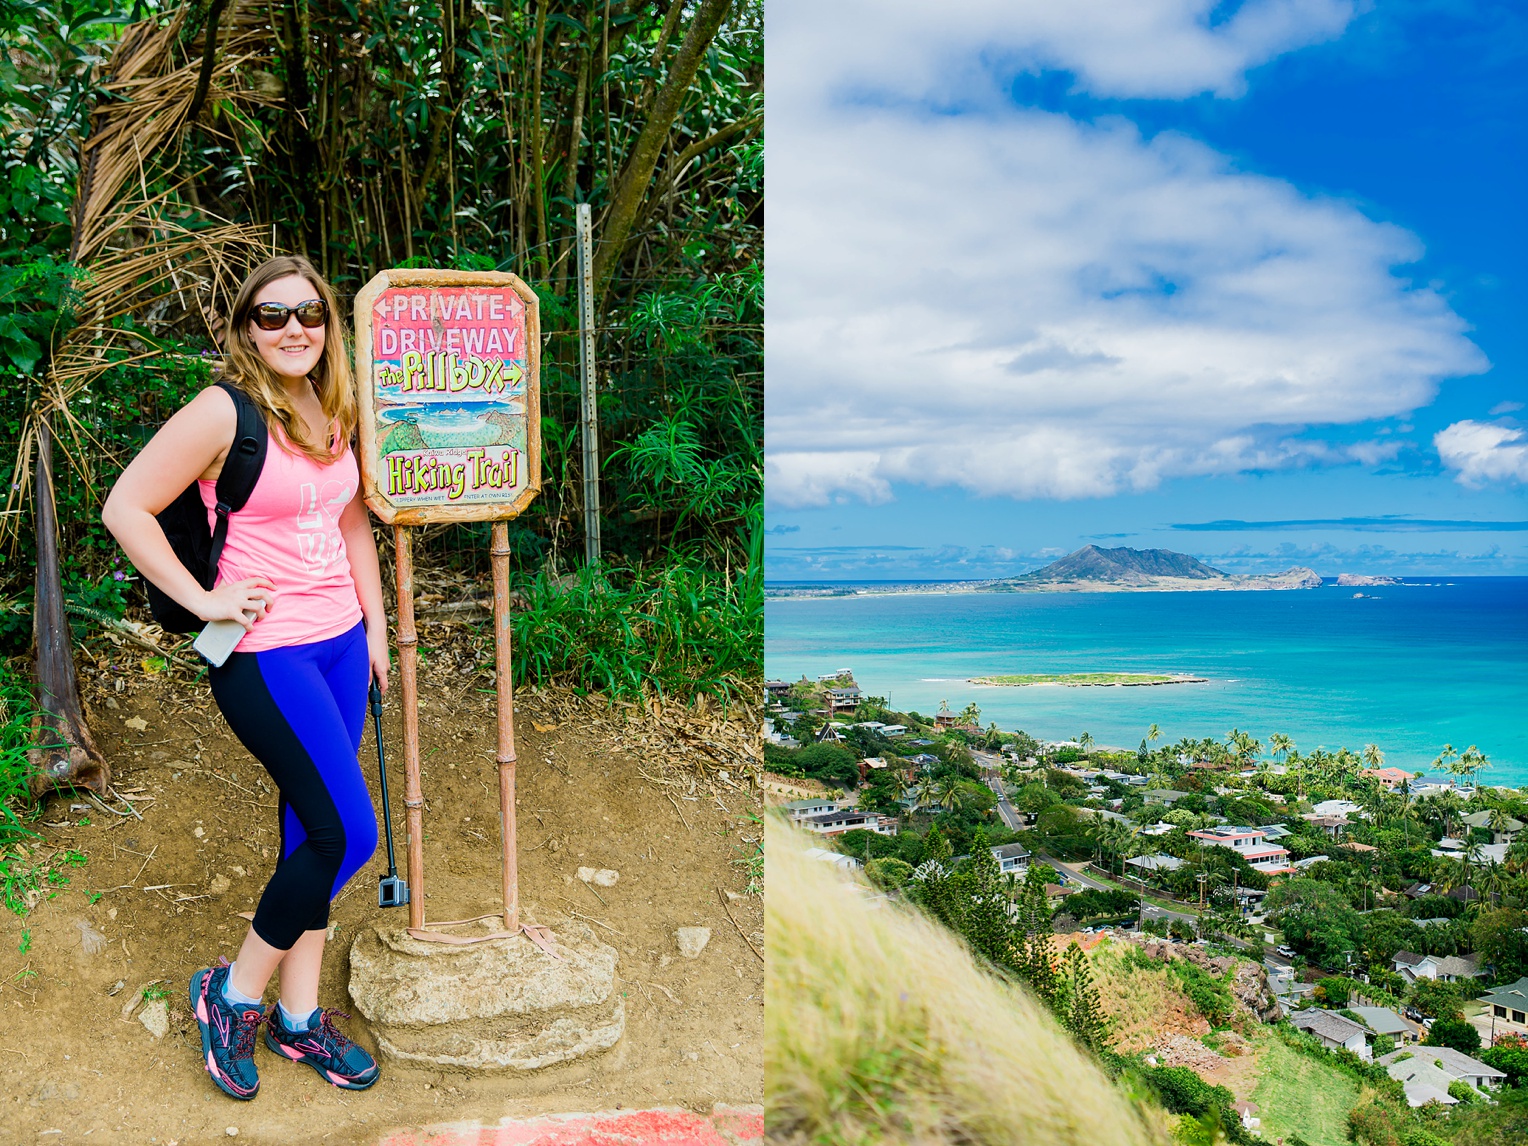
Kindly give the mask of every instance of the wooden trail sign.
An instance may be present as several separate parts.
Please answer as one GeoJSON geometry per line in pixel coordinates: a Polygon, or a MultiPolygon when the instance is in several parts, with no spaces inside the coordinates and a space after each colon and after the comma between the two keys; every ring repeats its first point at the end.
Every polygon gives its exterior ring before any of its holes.
{"type": "Polygon", "coordinates": [[[539,381],[539,303],[536,295],[518,277],[507,273],[412,269],[383,271],[366,284],[355,299],[356,362],[362,489],[371,512],[394,527],[398,609],[397,639],[403,708],[410,935],[420,939],[456,944],[512,936],[522,931],[556,958],[549,931],[519,919],[515,802],[516,787],[508,581],[508,520],[522,512],[540,489],[539,381]],[[418,714],[417,645],[410,527],[427,523],[493,521],[491,544],[496,664],[497,744],[503,848],[504,932],[468,938],[426,927],[418,714]]]}
{"type": "Polygon", "coordinates": [[[356,366],[359,405],[362,485],[368,507],[385,523],[402,526],[455,521],[504,520],[518,515],[536,495],[540,486],[539,307],[537,296],[513,273],[416,269],[382,271],[360,291],[355,300],[356,366]]]}

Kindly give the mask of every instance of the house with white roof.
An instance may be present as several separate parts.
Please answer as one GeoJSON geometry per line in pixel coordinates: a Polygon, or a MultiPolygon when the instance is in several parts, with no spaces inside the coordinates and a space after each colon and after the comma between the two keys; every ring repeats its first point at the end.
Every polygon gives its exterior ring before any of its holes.
{"type": "Polygon", "coordinates": [[[815,799],[805,799],[793,801],[784,805],[784,811],[791,820],[799,820],[811,816],[817,816],[838,810],[838,803],[836,799],[823,797],[815,799]]]}
{"type": "Polygon", "coordinates": [[[1489,831],[1492,837],[1491,844],[1511,844],[1524,826],[1523,822],[1508,816],[1496,827],[1492,825],[1492,810],[1482,810],[1463,817],[1462,822],[1473,828],[1489,831]]]}
{"type": "Polygon", "coordinates": [[[1134,857],[1127,859],[1125,863],[1145,871],[1176,871],[1182,866],[1183,860],[1167,854],[1158,854],[1134,857]]]}
{"type": "Polygon", "coordinates": [[[1021,844],[1015,843],[990,848],[991,853],[998,863],[1002,874],[1009,876],[1016,880],[1025,878],[1028,871],[1031,852],[1021,844]]]}
{"type": "Polygon", "coordinates": [[[850,808],[846,808],[820,814],[800,817],[796,822],[807,831],[826,836],[835,836],[851,830],[866,830],[885,835],[896,835],[898,831],[896,818],[850,808]]]}
{"type": "Polygon", "coordinates": [[[860,862],[852,857],[823,848],[812,847],[803,850],[802,854],[817,861],[829,863],[843,870],[852,871],[862,866],[860,862]]]}
{"type": "Polygon", "coordinates": [[[1225,847],[1234,851],[1256,870],[1271,874],[1287,872],[1295,870],[1289,861],[1289,850],[1269,841],[1261,828],[1246,826],[1218,825],[1211,828],[1187,832],[1188,838],[1209,845],[1225,847]]]}
{"type": "Polygon", "coordinates": [[[1296,1012],[1290,1019],[1292,1025],[1317,1037],[1328,1050],[1340,1048],[1349,1050],[1366,1060],[1370,1059],[1371,1053],[1367,1040],[1368,1031],[1366,1027],[1335,1012],[1312,1008],[1296,1012]]]}
{"type": "Polygon", "coordinates": [[[1407,1020],[1390,1008],[1372,1006],[1350,1006],[1347,1010],[1358,1016],[1359,1020],[1376,1035],[1387,1035],[1392,1037],[1400,1044],[1416,1042],[1421,1038],[1421,1029],[1418,1025],[1407,1020]]]}
{"type": "Polygon", "coordinates": [[[1504,864],[1509,845],[1505,843],[1479,844],[1470,844],[1463,840],[1451,837],[1445,837],[1439,840],[1439,847],[1430,850],[1434,857],[1457,859],[1467,852],[1475,863],[1504,864]]]}
{"type": "MultiPolygon", "coordinates": [[[[1448,1094],[1448,1086],[1455,1080],[1445,1072],[1439,1069],[1430,1061],[1402,1057],[1385,1068],[1391,1077],[1402,1083],[1408,1105],[1414,1108],[1433,1103],[1445,1106],[1456,1104],[1458,1100],[1448,1094]]],[[[1409,1051],[1395,1052],[1400,1056],[1406,1056],[1409,1051]]]]}
{"type": "Polygon", "coordinates": [[[1479,957],[1475,954],[1464,956],[1441,956],[1425,955],[1402,950],[1396,952],[1392,960],[1394,971],[1411,983],[1423,978],[1452,982],[1474,979],[1484,974],[1479,965],[1479,957]]]}
{"type": "Polygon", "coordinates": [[[1312,813],[1318,816],[1336,816],[1351,817],[1359,815],[1362,810],[1362,806],[1354,801],[1342,799],[1332,799],[1313,804],[1312,813]]]}
{"type": "MultiPolygon", "coordinates": [[[[1500,1086],[1507,1077],[1505,1073],[1467,1054],[1448,1047],[1418,1045],[1407,1049],[1414,1059],[1426,1060],[1453,1078],[1464,1081],[1479,1090],[1500,1086]]],[[[1404,1052],[1398,1051],[1381,1058],[1380,1063],[1388,1067],[1391,1061],[1399,1059],[1404,1052]]]]}

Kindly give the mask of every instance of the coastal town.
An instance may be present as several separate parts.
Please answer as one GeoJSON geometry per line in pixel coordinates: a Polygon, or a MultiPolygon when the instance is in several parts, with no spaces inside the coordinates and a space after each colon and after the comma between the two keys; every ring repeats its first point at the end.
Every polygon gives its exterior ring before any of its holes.
{"type": "Polygon", "coordinates": [[[1490,759],[1476,747],[1443,746],[1427,775],[1386,765],[1381,746],[1305,750],[1275,731],[1260,739],[1244,729],[1168,744],[1152,724],[1134,750],[1100,747],[1086,731],[1060,741],[983,723],[976,703],[924,712],[891,710],[845,670],[765,683],[765,788],[812,858],[856,873],[871,894],[916,905],[964,937],[971,949],[1051,1002],[1064,965],[1075,983],[1057,1017],[1114,1071],[1140,1071],[1170,1110],[1217,1120],[1231,1140],[1425,1145],[1497,1141],[1505,1093],[1528,1083],[1528,793],[1490,783],[1490,759]],[[1208,1098],[1182,1099],[1167,1073],[1187,1069],[1208,1098]],[[1296,1058],[1311,1079],[1294,1089],[1279,1080],[1296,1058]],[[1139,996],[1150,987],[1158,1019],[1145,1018],[1139,996]],[[1080,991],[1099,1015],[1078,1025],[1080,991]],[[1079,981],[1074,964],[1084,953],[1092,969],[1079,981]],[[1003,902],[1002,919],[991,916],[992,889],[1003,902]]]}

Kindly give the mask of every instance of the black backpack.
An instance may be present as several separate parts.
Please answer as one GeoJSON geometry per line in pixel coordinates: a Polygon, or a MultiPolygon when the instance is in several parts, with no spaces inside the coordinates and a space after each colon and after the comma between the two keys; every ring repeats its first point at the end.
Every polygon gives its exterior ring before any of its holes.
{"type": "MultiPolygon", "coordinates": [[[[203,588],[210,590],[214,586],[228,528],[229,515],[245,507],[262,471],[268,447],[268,431],[262,412],[242,389],[228,382],[218,382],[234,401],[237,414],[236,432],[216,484],[216,529],[209,531],[205,507],[195,480],[156,517],[177,557],[203,588]]],[[[144,578],[144,582],[154,620],[169,633],[199,632],[207,623],[144,578]]]]}

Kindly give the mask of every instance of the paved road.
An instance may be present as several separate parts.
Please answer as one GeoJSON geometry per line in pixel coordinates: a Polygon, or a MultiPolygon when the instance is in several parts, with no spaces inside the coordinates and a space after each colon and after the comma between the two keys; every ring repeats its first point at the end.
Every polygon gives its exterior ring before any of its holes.
{"type": "Polygon", "coordinates": [[[988,786],[993,790],[997,798],[997,809],[1000,817],[1009,830],[1017,831],[1022,830],[1024,826],[1019,818],[1018,813],[1002,790],[1001,780],[993,780],[988,782],[988,786]]]}
{"type": "MultiPolygon", "coordinates": [[[[1114,890],[1113,886],[1064,864],[1042,853],[1041,859],[1071,881],[1093,890],[1114,890]]],[[[1192,922],[1198,918],[1194,913],[1176,911],[1160,907],[1148,902],[1145,906],[1145,917],[1149,919],[1175,919],[1192,922]]]]}

